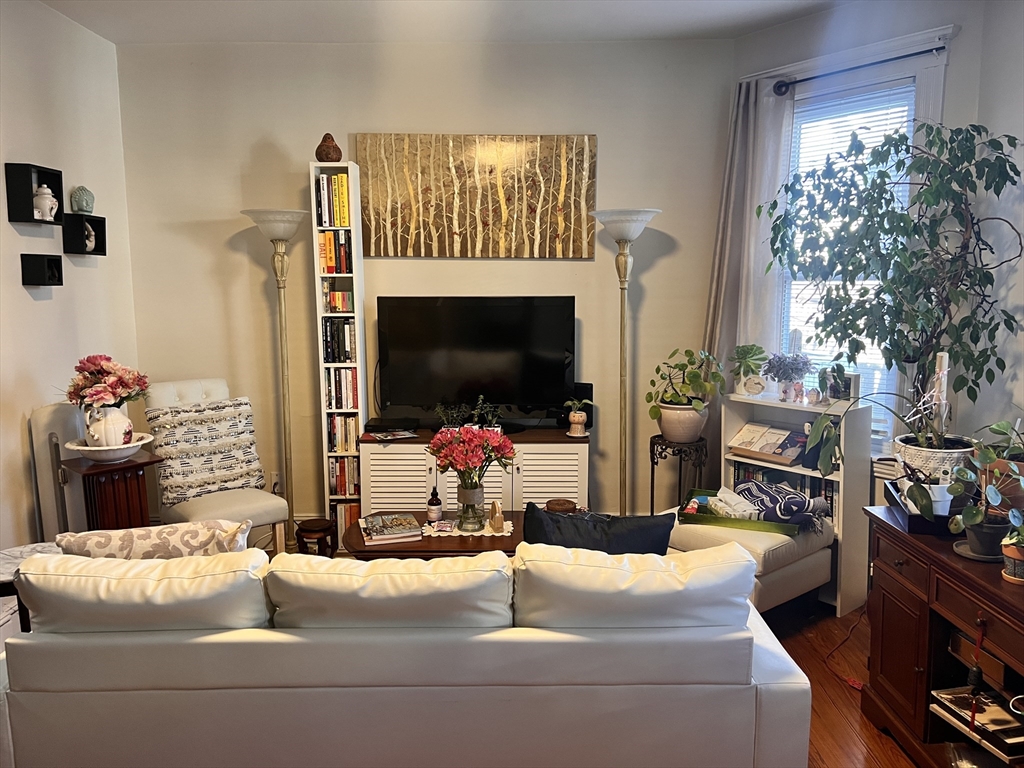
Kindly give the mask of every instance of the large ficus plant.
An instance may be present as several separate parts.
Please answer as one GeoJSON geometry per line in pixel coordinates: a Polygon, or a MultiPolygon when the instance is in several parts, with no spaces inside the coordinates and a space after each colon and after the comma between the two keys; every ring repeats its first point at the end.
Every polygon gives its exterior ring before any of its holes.
{"type": "Polygon", "coordinates": [[[815,319],[815,341],[836,343],[853,363],[869,342],[879,347],[888,369],[895,365],[906,374],[913,363],[919,392],[933,373],[936,352],[947,351],[955,371],[952,388],[976,402],[982,380],[991,383],[1006,366],[995,345],[1000,326],[1015,334],[1021,325],[1014,315],[998,307],[994,294],[997,268],[1021,258],[1024,248],[1020,231],[1006,218],[982,215],[976,206],[983,192],[999,196],[1007,186],[1016,186],[1022,175],[1009,153],[1019,145],[1017,137],[992,135],[981,125],[953,128],[920,122],[912,138],[905,133],[885,136],[870,152],[855,132],[845,155],[827,158],[822,167],[792,177],[766,209],[771,220],[772,261],[789,270],[794,279],[810,280],[819,292],[820,310],[815,319]],[[1006,227],[1011,245],[1005,253],[995,253],[991,234],[996,227],[1006,227]]]}

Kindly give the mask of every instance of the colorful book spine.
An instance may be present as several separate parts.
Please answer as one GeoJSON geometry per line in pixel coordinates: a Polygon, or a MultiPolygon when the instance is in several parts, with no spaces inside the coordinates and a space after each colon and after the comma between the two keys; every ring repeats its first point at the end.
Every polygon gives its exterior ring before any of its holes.
{"type": "Polygon", "coordinates": [[[330,221],[328,185],[328,178],[326,174],[320,174],[319,178],[320,190],[319,198],[321,215],[320,216],[320,227],[331,227],[330,221]]]}
{"type": "Polygon", "coordinates": [[[348,181],[347,174],[339,174],[334,177],[336,185],[336,222],[335,226],[346,227],[350,227],[349,214],[349,202],[348,181]]]}

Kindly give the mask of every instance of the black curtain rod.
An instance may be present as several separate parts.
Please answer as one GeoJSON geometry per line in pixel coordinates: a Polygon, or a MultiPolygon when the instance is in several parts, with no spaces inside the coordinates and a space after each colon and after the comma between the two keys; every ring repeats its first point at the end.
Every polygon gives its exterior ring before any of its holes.
{"type": "Polygon", "coordinates": [[[826,77],[846,73],[881,64],[893,62],[928,54],[941,52],[947,49],[943,44],[929,49],[885,59],[880,61],[867,63],[829,72],[819,74],[800,79],[788,81],[780,79],[774,83],[772,90],[778,96],[785,96],[793,86],[826,77]]]}

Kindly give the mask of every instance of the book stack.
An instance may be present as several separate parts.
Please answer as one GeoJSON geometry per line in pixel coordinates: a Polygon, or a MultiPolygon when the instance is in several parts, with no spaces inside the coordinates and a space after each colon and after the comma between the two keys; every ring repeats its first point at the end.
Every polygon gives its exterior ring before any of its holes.
{"type": "Polygon", "coordinates": [[[320,227],[349,227],[349,198],[348,177],[346,172],[339,170],[332,173],[321,173],[318,177],[318,186],[316,196],[317,220],[320,227]]]}
{"type": "Polygon", "coordinates": [[[352,271],[350,256],[349,234],[344,230],[329,230],[317,232],[319,268],[322,275],[350,275],[352,271]]]}
{"type": "Polygon", "coordinates": [[[359,497],[360,491],[357,457],[328,457],[328,478],[333,495],[347,497],[359,497]]]}
{"type": "Polygon", "coordinates": [[[325,386],[325,405],[328,410],[356,410],[359,406],[358,376],[355,368],[329,368],[324,370],[325,386]]]}
{"type": "Polygon", "coordinates": [[[322,280],[323,296],[323,313],[347,313],[354,312],[354,308],[353,295],[351,291],[344,291],[334,290],[330,280],[322,280]]]}
{"type": "Polygon", "coordinates": [[[374,514],[360,519],[364,542],[368,545],[375,545],[415,541],[422,540],[422,530],[419,521],[410,513],[399,513],[374,514]]]}
{"type": "Polygon", "coordinates": [[[792,465],[799,460],[806,446],[807,438],[802,430],[791,430],[787,428],[778,428],[756,423],[746,423],[728,444],[730,451],[735,454],[782,465],[792,465]]]}
{"type": "Polygon", "coordinates": [[[360,432],[356,416],[347,416],[339,414],[329,414],[327,421],[327,436],[328,452],[356,452],[360,432]]]}
{"type": "Polygon", "coordinates": [[[359,502],[339,502],[335,501],[330,503],[330,519],[336,523],[342,520],[343,526],[340,530],[345,530],[351,525],[357,523],[360,518],[361,508],[359,502]]]}
{"type": "Polygon", "coordinates": [[[356,324],[354,318],[322,317],[323,327],[323,351],[325,363],[337,363],[356,362],[356,347],[355,340],[356,324]]]}

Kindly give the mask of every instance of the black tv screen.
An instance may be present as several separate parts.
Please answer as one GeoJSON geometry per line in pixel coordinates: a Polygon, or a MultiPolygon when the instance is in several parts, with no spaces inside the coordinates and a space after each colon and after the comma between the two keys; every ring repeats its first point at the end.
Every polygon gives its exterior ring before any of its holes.
{"type": "Polygon", "coordinates": [[[491,404],[511,406],[523,413],[561,406],[572,395],[575,376],[575,309],[573,296],[515,297],[378,297],[378,341],[381,405],[384,410],[397,406],[432,408],[437,404],[475,403],[480,394],[491,404]]]}

